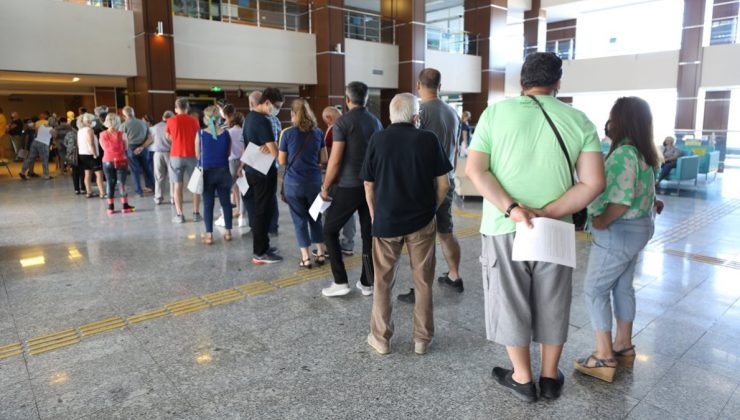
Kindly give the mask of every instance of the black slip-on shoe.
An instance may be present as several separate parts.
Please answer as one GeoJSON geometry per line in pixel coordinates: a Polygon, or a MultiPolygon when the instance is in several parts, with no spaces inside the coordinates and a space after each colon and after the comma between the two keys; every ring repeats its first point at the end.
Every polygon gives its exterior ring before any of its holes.
{"type": "Polygon", "coordinates": [[[544,377],[540,377],[539,382],[540,393],[540,397],[551,400],[559,398],[561,394],[565,379],[562,371],[558,368],[558,378],[556,379],[544,377]]]}
{"type": "Polygon", "coordinates": [[[512,379],[513,370],[506,369],[499,367],[494,367],[492,374],[498,383],[504,387],[508,388],[513,395],[523,401],[531,403],[537,401],[537,393],[535,384],[531,381],[527,383],[523,384],[518,383],[512,379]]]}
{"type": "Polygon", "coordinates": [[[444,273],[444,275],[438,278],[438,282],[446,285],[450,287],[459,293],[463,293],[464,289],[462,277],[457,280],[453,280],[449,278],[448,273],[444,273]]]}
{"type": "Polygon", "coordinates": [[[414,304],[415,302],[415,293],[413,288],[411,288],[409,292],[405,294],[399,294],[397,297],[398,301],[406,303],[414,304]]]}

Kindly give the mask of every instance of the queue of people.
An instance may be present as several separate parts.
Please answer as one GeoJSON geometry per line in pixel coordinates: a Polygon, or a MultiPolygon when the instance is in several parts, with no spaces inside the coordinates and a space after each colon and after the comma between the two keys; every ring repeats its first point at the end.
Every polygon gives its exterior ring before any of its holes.
{"type": "Polygon", "coordinates": [[[330,263],[332,283],[320,291],[324,297],[337,298],[352,292],[343,257],[351,253],[355,214],[359,218],[363,265],[355,289],[373,299],[367,344],[379,354],[390,354],[394,328],[391,296],[403,247],[408,251],[413,288],[397,300],[413,304],[413,343],[415,354],[426,354],[434,338],[433,291],[437,237],[448,269],[437,282],[457,292],[465,291],[460,270],[460,246],[454,234],[452,220],[453,172],[462,142],[467,148],[466,174],[484,198],[480,230],[486,337],[504,346],[512,367],[497,366],[492,369],[492,379],[524,402],[559,398],[566,378],[558,366],[568,334],[574,268],[554,263],[513,260],[512,251],[517,224],[532,227],[538,217],[571,221],[571,215],[587,208],[593,241],[586,272],[585,294],[595,333],[595,352],[573,361],[576,371],[611,382],[618,367],[633,368],[636,351],[631,339],[636,304],[633,277],[638,256],[653,235],[655,215],[664,209],[655,192],[660,157],[653,142],[651,109],[642,98],[619,98],[609,114],[608,133],[612,140],[605,161],[595,125],[581,112],[556,99],[562,75],[562,60],[554,53],[531,53],[521,69],[522,95],[492,104],[481,115],[472,140],[468,112],[460,120],[452,108],[440,99],[441,73],[428,67],[418,74],[417,97],[409,93],[398,93],[390,103],[390,125],[386,127],[367,109],[368,86],[355,80],[345,87],[345,114],[330,106],[321,112],[330,130],[323,134],[308,99],[297,98],[290,105],[290,126],[283,131],[277,116],[285,100],[279,88],[268,88],[250,95],[250,112],[244,117],[231,106],[209,106],[197,120],[185,98],[176,99],[174,113],[169,111],[149,130],[129,106],[123,109],[124,123],[115,113],[103,116],[103,130],[95,131],[101,116],[83,112],[76,120],[76,131],[64,121],[46,132],[44,123],[23,126],[36,131],[29,156],[45,158],[49,140],[61,137],[72,167],[75,192],[92,196],[92,177],[97,181],[100,198],[107,198],[109,215],[115,213],[115,193],[119,190],[122,212],[130,212],[126,183],[130,170],[137,194],[153,188],[155,204],[164,203],[164,188],[168,186],[175,209],[174,224],[186,222],[183,200],[185,179],[202,172],[202,193],[193,193],[192,221],[204,221],[203,244],[214,244],[213,224],[224,227],[223,240],[231,241],[235,215],[252,229],[252,264],[257,265],[279,263],[284,259],[270,241],[270,234],[277,231],[277,190],[289,207],[296,238],[299,269],[330,263]],[[241,160],[242,154],[254,147],[273,160],[266,172],[241,160]],[[314,219],[308,212],[316,197],[331,203],[323,215],[314,219]],[[533,371],[530,350],[532,341],[540,346],[539,374],[533,371]],[[234,185],[238,177],[245,177],[250,190],[243,196],[234,185]],[[147,176],[145,149],[152,145],[153,169],[147,176]],[[219,199],[222,216],[214,222],[215,197],[219,199]],[[282,187],[278,188],[278,164],[285,168],[282,187]],[[617,335],[612,337],[612,318],[617,322],[617,335]]]}

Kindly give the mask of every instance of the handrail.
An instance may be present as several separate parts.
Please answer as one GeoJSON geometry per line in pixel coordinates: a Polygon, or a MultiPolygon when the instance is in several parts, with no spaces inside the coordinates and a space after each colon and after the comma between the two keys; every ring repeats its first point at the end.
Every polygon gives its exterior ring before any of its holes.
{"type": "Polygon", "coordinates": [[[130,0],[62,0],[64,2],[95,7],[107,8],[116,9],[127,10],[131,10],[130,0]]]}
{"type": "Polygon", "coordinates": [[[220,21],[231,23],[243,24],[300,32],[312,33],[311,18],[311,4],[302,4],[289,2],[285,0],[258,0],[250,1],[250,6],[241,6],[238,0],[223,0],[217,3],[208,2],[208,8],[202,8],[199,0],[172,0],[173,14],[177,16],[181,16],[220,21]]]}
{"type": "Polygon", "coordinates": [[[471,55],[478,55],[478,35],[475,35],[468,31],[450,31],[435,27],[427,26],[426,31],[426,48],[432,50],[471,55]],[[437,35],[432,37],[429,35],[437,35]],[[475,51],[471,51],[474,47],[475,51]]]}
{"type": "Polygon", "coordinates": [[[347,8],[333,7],[332,8],[343,11],[344,15],[344,32],[345,38],[357,39],[370,42],[389,43],[395,45],[396,41],[395,24],[395,20],[385,18],[380,14],[347,8]],[[383,35],[390,32],[390,38],[383,35]]]}

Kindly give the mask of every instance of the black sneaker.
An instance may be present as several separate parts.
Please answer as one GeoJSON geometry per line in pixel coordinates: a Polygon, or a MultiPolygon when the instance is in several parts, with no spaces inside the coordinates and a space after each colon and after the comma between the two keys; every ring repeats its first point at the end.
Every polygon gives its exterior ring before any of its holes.
{"type": "Polygon", "coordinates": [[[252,260],[252,263],[256,265],[270,264],[277,263],[283,261],[282,257],[278,255],[267,253],[269,254],[261,255],[262,256],[255,255],[252,260]]]}
{"type": "Polygon", "coordinates": [[[463,293],[464,289],[462,277],[454,281],[448,277],[448,273],[444,273],[444,275],[438,278],[438,282],[446,285],[452,288],[459,293],[463,293]]]}
{"type": "Polygon", "coordinates": [[[268,254],[278,255],[280,254],[279,250],[275,247],[269,247],[267,253],[268,254]]]}
{"type": "Polygon", "coordinates": [[[564,375],[560,369],[558,369],[558,378],[554,379],[545,377],[540,377],[539,382],[540,393],[540,397],[547,399],[557,399],[561,394],[562,388],[564,384],[564,375]]]}
{"type": "Polygon", "coordinates": [[[21,179],[25,181],[26,179],[27,181],[27,176],[25,174],[21,173],[19,175],[21,179]]]}
{"type": "Polygon", "coordinates": [[[537,393],[535,384],[531,381],[527,383],[523,384],[518,383],[512,379],[513,370],[506,369],[499,367],[494,367],[492,374],[498,383],[504,387],[508,388],[512,394],[521,400],[527,402],[536,402],[537,398],[537,393]]]}
{"type": "Polygon", "coordinates": [[[413,288],[411,288],[409,292],[405,294],[399,294],[397,297],[398,301],[406,303],[414,304],[415,302],[415,293],[413,288]]]}
{"type": "Polygon", "coordinates": [[[28,176],[32,178],[36,178],[40,177],[39,175],[33,172],[29,173],[28,176]]]}

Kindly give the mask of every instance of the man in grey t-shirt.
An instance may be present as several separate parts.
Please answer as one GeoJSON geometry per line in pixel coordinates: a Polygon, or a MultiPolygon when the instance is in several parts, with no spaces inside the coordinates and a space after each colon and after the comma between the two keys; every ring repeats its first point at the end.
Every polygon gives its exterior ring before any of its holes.
{"type": "Polygon", "coordinates": [[[146,148],[152,143],[147,124],[143,121],[135,117],[135,110],[131,107],[125,106],[122,113],[125,119],[123,126],[123,130],[126,135],[127,143],[127,158],[129,162],[129,168],[133,176],[136,193],[141,197],[145,192],[150,193],[154,187],[154,182],[153,175],[146,161],[146,148]],[[145,181],[145,186],[142,190],[140,176],[143,173],[145,181]]]}
{"type": "MultiPolygon", "coordinates": [[[[459,273],[460,257],[460,245],[453,233],[452,212],[452,204],[454,189],[454,171],[457,149],[460,121],[455,111],[447,104],[438,97],[441,85],[441,74],[437,69],[427,68],[418,73],[417,90],[421,99],[420,112],[420,128],[434,132],[440,141],[441,145],[453,168],[449,173],[450,186],[447,194],[443,202],[438,208],[436,214],[437,233],[442,247],[443,254],[447,263],[449,272],[438,278],[439,282],[446,285],[459,292],[464,292],[463,283],[459,273]]],[[[409,293],[398,295],[400,301],[410,303],[415,302],[414,290],[412,288],[409,293]]]]}

